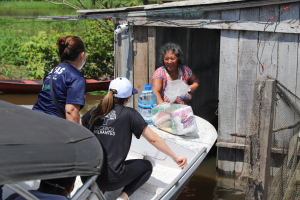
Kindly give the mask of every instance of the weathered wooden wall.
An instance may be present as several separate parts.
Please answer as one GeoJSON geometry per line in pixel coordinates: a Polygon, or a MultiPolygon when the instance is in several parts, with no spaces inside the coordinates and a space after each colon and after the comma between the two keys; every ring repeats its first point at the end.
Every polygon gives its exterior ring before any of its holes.
{"type": "MultiPolygon", "coordinates": [[[[212,103],[213,109],[202,110],[202,108],[209,107],[209,101],[219,100],[218,120],[218,167],[221,172],[233,175],[239,175],[242,170],[244,138],[229,135],[232,133],[238,133],[243,135],[247,134],[248,122],[253,95],[254,82],[258,77],[269,76],[278,79],[290,90],[300,96],[300,88],[297,84],[300,80],[299,60],[299,37],[294,27],[298,27],[300,11],[299,3],[280,4],[272,5],[262,4],[267,1],[260,1],[261,7],[248,7],[229,10],[230,8],[212,11],[202,10],[189,13],[184,9],[171,15],[162,13],[159,17],[171,20],[167,21],[139,21],[134,24],[144,28],[133,28],[133,34],[134,41],[132,55],[122,53],[123,45],[116,49],[116,66],[121,66],[119,62],[124,62],[126,56],[131,56],[132,67],[133,74],[129,73],[129,77],[133,77],[133,81],[143,79],[143,85],[146,80],[150,81],[155,67],[159,67],[159,48],[167,42],[176,42],[180,44],[186,57],[185,64],[192,68],[193,72],[199,77],[202,84],[193,96],[194,113],[208,119],[215,109],[216,103],[212,103]],[[245,29],[238,23],[233,26],[240,26],[231,31],[231,24],[221,24],[220,31],[212,22],[211,29],[209,24],[204,26],[200,25],[194,26],[188,23],[195,23],[196,19],[215,20],[247,20],[240,23],[245,24],[245,29]],[[275,17],[267,27],[268,31],[264,32],[259,22],[267,22],[271,17],[275,17]],[[147,70],[139,76],[139,69],[135,72],[135,66],[147,70]],[[275,26],[278,15],[280,23],[276,30],[272,31],[275,26]],[[279,13],[286,7],[290,8],[280,16],[279,13]],[[136,55],[141,55],[142,60],[135,59],[136,55]],[[255,27],[249,29],[250,23],[254,23],[255,27]],[[173,26],[184,26],[189,28],[177,28],[173,26]],[[184,25],[180,23],[176,24],[177,19],[179,23],[185,20],[184,25]],[[144,34],[144,36],[138,35],[134,36],[136,34],[144,34]],[[141,41],[139,37],[145,37],[141,41]],[[144,62],[143,66],[138,62],[144,62]],[[148,52],[148,56],[143,54],[148,52]]],[[[116,38],[117,48],[120,42],[131,44],[123,34],[116,38]]],[[[117,70],[117,74],[132,70],[128,66],[117,70]]],[[[279,146],[283,143],[275,138],[274,142],[279,146]]],[[[287,117],[294,120],[294,114],[287,117]]]]}
{"type": "MultiPolygon", "coordinates": [[[[257,77],[269,76],[276,78],[284,84],[289,89],[299,95],[300,87],[296,85],[300,80],[298,69],[299,39],[299,34],[270,33],[253,31],[244,31],[222,30],[221,33],[220,62],[219,105],[219,134],[217,146],[218,146],[218,167],[221,171],[238,176],[242,170],[243,150],[244,138],[231,136],[230,133],[247,134],[248,121],[253,95],[254,83],[257,77]],[[259,64],[258,59],[263,66],[259,64]],[[231,156],[227,156],[230,152],[231,156]]],[[[276,5],[225,11],[222,12],[222,20],[240,19],[240,20],[253,18],[259,16],[257,20],[265,22],[270,18],[279,14],[279,9],[283,10],[285,7],[290,6],[289,10],[284,13],[280,16],[280,22],[289,23],[295,23],[299,24],[299,4],[293,4],[293,7],[288,4],[276,5]]],[[[294,114],[288,118],[294,119],[294,114]]],[[[280,143],[275,139],[274,143],[280,143]]]]}
{"type": "MultiPolygon", "coordinates": [[[[155,43],[156,27],[131,26],[128,30],[121,33],[122,34],[115,35],[115,77],[124,77],[128,78],[139,93],[142,91],[145,84],[151,82],[151,78],[155,70],[155,43]]],[[[137,109],[138,96],[136,94],[129,105],[137,109]]]]}

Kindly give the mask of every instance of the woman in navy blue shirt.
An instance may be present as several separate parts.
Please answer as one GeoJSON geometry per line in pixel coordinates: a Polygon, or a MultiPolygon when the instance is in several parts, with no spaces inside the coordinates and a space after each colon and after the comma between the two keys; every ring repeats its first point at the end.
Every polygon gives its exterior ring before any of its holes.
{"type": "Polygon", "coordinates": [[[85,103],[86,81],[83,75],[78,71],[84,66],[86,59],[86,55],[83,40],[76,36],[68,36],[66,37],[60,37],[57,41],[57,45],[59,50],[59,54],[61,62],[57,67],[53,69],[45,76],[42,89],[38,96],[36,104],[34,105],[33,110],[64,118],[79,124],[80,120],[79,110],[83,107],[85,103]],[[53,88],[53,92],[51,95],[51,86],[53,88]],[[52,84],[50,83],[52,78],[52,84]],[[57,103],[55,104],[55,99],[57,103]],[[53,94],[55,98],[53,98],[53,94]]]}

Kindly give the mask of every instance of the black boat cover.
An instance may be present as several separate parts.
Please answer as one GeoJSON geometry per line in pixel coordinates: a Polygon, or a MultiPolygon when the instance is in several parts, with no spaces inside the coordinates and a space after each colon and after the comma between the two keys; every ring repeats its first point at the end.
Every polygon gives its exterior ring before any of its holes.
{"type": "Polygon", "coordinates": [[[102,166],[103,156],[101,145],[96,137],[87,129],[77,124],[64,119],[35,111],[2,101],[0,101],[0,185],[30,180],[59,178],[75,176],[79,175],[88,176],[99,174],[102,166]]]}

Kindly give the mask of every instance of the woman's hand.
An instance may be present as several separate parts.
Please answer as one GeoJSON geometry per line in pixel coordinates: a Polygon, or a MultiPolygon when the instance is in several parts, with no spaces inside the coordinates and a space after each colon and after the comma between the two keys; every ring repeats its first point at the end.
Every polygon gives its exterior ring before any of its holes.
{"type": "Polygon", "coordinates": [[[172,158],[179,166],[182,169],[186,167],[187,163],[187,159],[184,157],[180,157],[175,154],[164,141],[164,140],[151,130],[149,126],[146,126],[142,134],[142,135],[146,140],[160,151],[165,154],[172,158]]]}
{"type": "Polygon", "coordinates": [[[66,119],[68,120],[79,124],[80,122],[80,114],[79,116],[80,105],[72,104],[66,104],[65,109],[66,119]]]}
{"type": "Polygon", "coordinates": [[[198,88],[199,84],[199,80],[193,73],[192,76],[188,79],[188,83],[191,90],[190,92],[191,94],[198,88]]]}
{"type": "Polygon", "coordinates": [[[190,93],[192,94],[197,88],[198,87],[198,83],[193,83],[195,84],[189,85],[190,90],[191,89],[190,93]]]}
{"type": "Polygon", "coordinates": [[[187,165],[187,159],[184,157],[177,157],[176,161],[175,159],[174,161],[178,164],[181,169],[184,169],[187,165]]]}

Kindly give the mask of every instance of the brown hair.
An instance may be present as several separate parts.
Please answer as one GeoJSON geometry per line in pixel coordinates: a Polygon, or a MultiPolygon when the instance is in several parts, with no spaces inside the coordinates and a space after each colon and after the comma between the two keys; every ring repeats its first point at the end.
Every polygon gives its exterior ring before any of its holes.
{"type": "Polygon", "coordinates": [[[118,98],[113,96],[113,94],[117,94],[117,90],[113,89],[110,89],[110,93],[109,91],[100,102],[98,106],[91,112],[91,117],[89,123],[90,127],[89,127],[91,131],[92,126],[95,122],[97,120],[107,115],[112,109],[116,104],[119,105],[124,105],[124,104],[128,98],[118,98]]]}
{"type": "Polygon", "coordinates": [[[82,39],[76,36],[67,36],[65,37],[59,37],[56,44],[57,44],[59,50],[59,54],[61,62],[63,62],[67,60],[73,61],[76,60],[81,52],[85,52],[85,50],[84,43],[82,39]]]}

